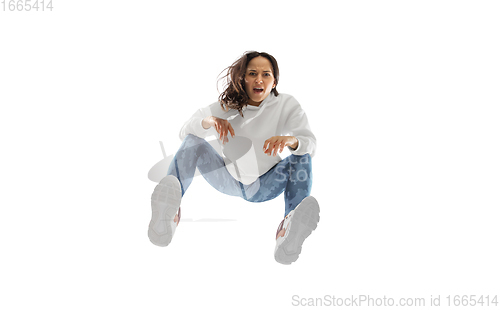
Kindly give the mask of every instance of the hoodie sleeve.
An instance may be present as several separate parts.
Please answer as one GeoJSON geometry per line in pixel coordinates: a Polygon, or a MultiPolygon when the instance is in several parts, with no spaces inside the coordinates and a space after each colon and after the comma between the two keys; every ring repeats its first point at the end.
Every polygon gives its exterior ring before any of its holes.
{"type": "Polygon", "coordinates": [[[192,115],[190,119],[185,122],[180,131],[179,136],[182,141],[188,134],[192,134],[201,138],[205,138],[212,134],[211,128],[207,129],[203,129],[202,122],[205,117],[213,115],[210,112],[210,107],[205,107],[199,109],[192,115]]]}
{"type": "Polygon", "coordinates": [[[288,147],[291,153],[295,155],[303,155],[309,153],[312,158],[315,154],[316,146],[316,139],[310,128],[307,117],[305,113],[302,109],[299,103],[293,98],[286,104],[289,105],[291,110],[286,120],[284,125],[284,129],[285,133],[294,136],[298,139],[298,146],[294,151],[292,148],[288,147]]]}

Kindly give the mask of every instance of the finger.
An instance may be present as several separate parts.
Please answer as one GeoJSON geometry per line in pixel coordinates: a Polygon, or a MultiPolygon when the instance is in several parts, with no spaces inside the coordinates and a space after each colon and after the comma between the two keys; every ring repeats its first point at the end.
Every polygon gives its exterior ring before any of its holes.
{"type": "Polygon", "coordinates": [[[277,139],[274,144],[273,147],[273,152],[274,152],[273,156],[276,156],[278,152],[280,145],[280,141],[281,140],[277,139]]]}
{"type": "Polygon", "coordinates": [[[230,133],[230,127],[229,129],[230,124],[227,122],[225,126],[224,133],[225,131],[225,136],[227,137],[230,133]]]}
{"type": "Polygon", "coordinates": [[[271,156],[273,152],[274,148],[274,143],[272,142],[270,142],[267,149],[266,153],[271,156]]]}
{"type": "Polygon", "coordinates": [[[227,137],[230,132],[231,132],[232,128],[230,123],[228,123],[230,122],[226,120],[224,126],[226,135],[227,137]]]}
{"type": "Polygon", "coordinates": [[[229,122],[229,129],[231,133],[232,137],[236,136],[235,135],[234,129],[233,128],[231,124],[229,122]]]}
{"type": "Polygon", "coordinates": [[[264,153],[269,155],[269,154],[271,150],[270,144],[268,143],[267,143],[264,149],[264,153]]]}
{"type": "Polygon", "coordinates": [[[279,148],[279,144],[277,144],[276,146],[275,144],[274,151],[274,155],[272,156],[276,156],[278,153],[279,148]]]}
{"type": "Polygon", "coordinates": [[[278,140],[276,141],[275,142],[273,146],[273,156],[276,156],[277,155],[280,143],[278,140]]]}
{"type": "Polygon", "coordinates": [[[276,156],[279,150],[280,146],[280,140],[277,140],[274,146],[274,156],[276,156]]]}
{"type": "Polygon", "coordinates": [[[217,129],[219,136],[219,140],[223,140],[223,129],[221,124],[219,122],[218,125],[218,131],[217,129]]]}
{"type": "Polygon", "coordinates": [[[219,133],[219,129],[217,123],[214,123],[214,129],[215,129],[217,133],[219,133]]]}
{"type": "Polygon", "coordinates": [[[217,131],[219,135],[219,140],[222,140],[222,132],[220,126],[219,126],[217,131]]]}
{"type": "Polygon", "coordinates": [[[263,147],[264,152],[267,153],[268,146],[270,142],[268,141],[270,140],[266,140],[263,147]]]}
{"type": "Polygon", "coordinates": [[[276,155],[278,155],[278,153],[281,153],[283,149],[284,145],[284,141],[285,140],[281,139],[278,142],[277,146],[276,144],[276,155]]]}
{"type": "Polygon", "coordinates": [[[276,148],[275,144],[272,144],[270,148],[270,155],[273,156],[274,156],[274,155],[276,148]]]}
{"type": "Polygon", "coordinates": [[[225,124],[223,129],[223,133],[224,139],[226,139],[228,134],[228,128],[226,124],[225,124]]]}
{"type": "Polygon", "coordinates": [[[282,141],[280,144],[280,152],[279,150],[280,154],[283,150],[286,144],[285,141],[282,141]]]}

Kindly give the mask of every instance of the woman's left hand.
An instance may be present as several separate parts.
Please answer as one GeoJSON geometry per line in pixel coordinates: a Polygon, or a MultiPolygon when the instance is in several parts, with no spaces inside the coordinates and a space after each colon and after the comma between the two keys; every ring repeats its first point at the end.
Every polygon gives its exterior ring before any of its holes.
{"type": "Polygon", "coordinates": [[[284,147],[289,146],[293,149],[297,148],[298,144],[298,141],[296,137],[292,136],[273,136],[265,141],[263,149],[264,153],[268,154],[270,156],[276,156],[278,152],[282,152],[284,148],[284,147]]]}

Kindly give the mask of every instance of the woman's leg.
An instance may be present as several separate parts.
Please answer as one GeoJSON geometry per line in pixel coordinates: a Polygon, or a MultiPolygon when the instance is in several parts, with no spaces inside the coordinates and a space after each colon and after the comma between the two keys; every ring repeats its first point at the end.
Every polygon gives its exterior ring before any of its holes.
{"type": "Polygon", "coordinates": [[[223,158],[217,152],[205,139],[189,134],[185,138],[171,163],[166,175],[172,175],[179,179],[183,196],[190,185],[194,176],[196,167],[205,179],[216,189],[223,193],[234,196],[242,196],[242,190],[239,182],[234,179],[227,170],[223,158]]]}
{"type": "Polygon", "coordinates": [[[168,169],[167,174],[155,188],[151,198],[152,214],[152,218],[149,226],[148,235],[152,243],[159,246],[167,246],[171,241],[180,218],[180,208],[181,198],[185,193],[191,183],[197,167],[208,182],[220,191],[227,194],[237,196],[241,196],[241,190],[242,186],[230,175],[226,168],[223,160],[211,145],[203,139],[189,134],[183,141],[168,169]]]}
{"type": "Polygon", "coordinates": [[[310,154],[301,155],[301,156],[292,154],[281,161],[258,179],[258,183],[253,183],[249,185],[244,185],[246,195],[249,196],[249,192],[255,192],[251,197],[247,197],[247,200],[253,202],[261,202],[273,199],[285,191],[284,200],[285,198],[285,216],[291,211],[306,197],[310,195],[312,184],[312,164],[310,154]],[[259,186],[257,190],[255,184],[259,186]]]}

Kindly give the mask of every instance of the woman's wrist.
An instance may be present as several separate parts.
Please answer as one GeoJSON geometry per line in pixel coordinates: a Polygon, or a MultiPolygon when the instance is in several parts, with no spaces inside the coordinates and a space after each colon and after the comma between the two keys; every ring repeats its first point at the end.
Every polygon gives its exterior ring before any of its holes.
{"type": "Polygon", "coordinates": [[[202,122],[202,127],[205,129],[209,129],[211,127],[211,123],[210,121],[212,116],[207,116],[209,117],[204,118],[202,122]]]}
{"type": "Polygon", "coordinates": [[[298,146],[298,139],[296,137],[292,136],[291,137],[293,143],[290,146],[290,147],[292,150],[296,150],[298,146]]]}

